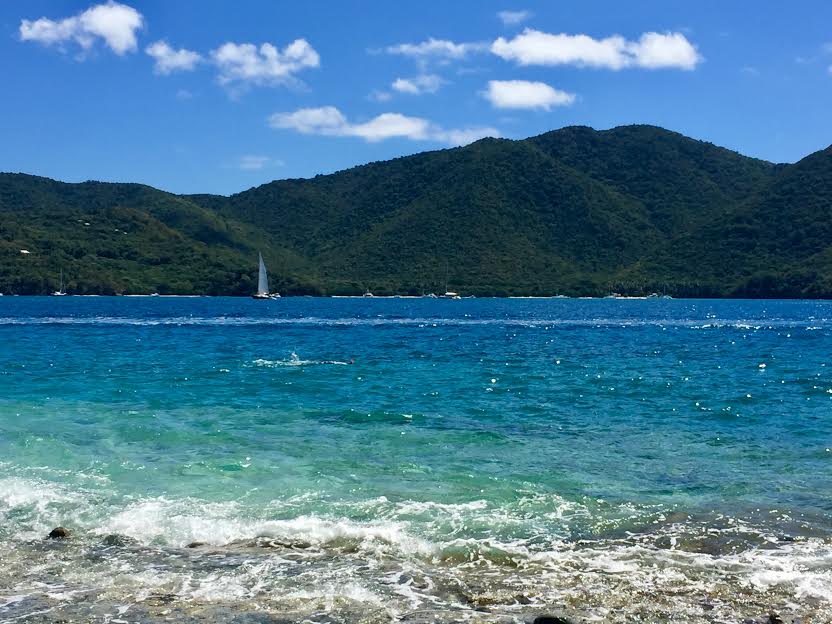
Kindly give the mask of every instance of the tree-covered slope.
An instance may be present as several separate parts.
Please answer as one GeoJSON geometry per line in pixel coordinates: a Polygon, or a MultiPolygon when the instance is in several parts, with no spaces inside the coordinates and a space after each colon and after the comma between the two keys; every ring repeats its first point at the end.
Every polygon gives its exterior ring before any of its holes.
{"type": "Polygon", "coordinates": [[[233,197],[223,214],[268,229],[279,245],[296,249],[313,258],[324,283],[339,282],[378,289],[428,292],[444,288],[446,279],[451,287],[482,293],[510,291],[539,292],[566,288],[587,274],[605,274],[635,259],[634,250],[655,243],[657,239],[641,205],[524,142],[487,139],[466,148],[430,153],[366,166],[310,180],[278,181],[233,197]]]}
{"type": "Polygon", "coordinates": [[[828,297],[832,292],[832,147],[809,156],[793,165],[782,167],[766,182],[744,199],[728,207],[725,213],[695,229],[671,240],[649,263],[653,273],[662,272],[668,276],[680,273],[687,265],[696,267],[696,277],[709,291],[736,296],[828,297]]]}
{"type": "Polygon", "coordinates": [[[521,141],[485,139],[465,147],[424,153],[308,179],[275,181],[229,197],[206,195],[178,196],[136,184],[67,184],[20,174],[0,174],[0,291],[30,293],[54,290],[60,269],[67,273],[70,292],[152,292],[245,294],[252,291],[257,250],[263,252],[278,288],[290,292],[333,293],[426,293],[452,289],[471,294],[587,294],[664,292],[677,295],[749,296],[832,296],[832,152],[825,150],[792,165],[774,165],[652,126],[629,126],[600,132],[584,127],[566,128],[521,141]]]}
{"type": "Polygon", "coordinates": [[[653,224],[667,234],[676,235],[722,214],[736,203],[744,199],[769,180],[776,169],[771,163],[746,157],[726,149],[653,126],[626,126],[598,132],[586,127],[571,127],[527,139],[554,157],[643,203],[653,224]]]}
{"type": "Polygon", "coordinates": [[[68,184],[21,174],[0,174],[0,289],[7,292],[40,293],[52,291],[58,286],[59,271],[64,270],[69,291],[92,294],[112,294],[120,292],[220,293],[237,291],[249,277],[250,251],[243,236],[244,226],[230,223],[215,213],[185,199],[141,185],[96,183],[68,184]]]}

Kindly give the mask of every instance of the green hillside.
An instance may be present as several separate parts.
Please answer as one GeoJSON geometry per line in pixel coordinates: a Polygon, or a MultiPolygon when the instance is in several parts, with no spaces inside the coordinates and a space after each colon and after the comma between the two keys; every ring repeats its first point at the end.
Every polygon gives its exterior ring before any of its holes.
{"type": "Polygon", "coordinates": [[[277,287],[286,293],[357,294],[369,288],[377,293],[421,294],[450,288],[468,294],[642,294],[657,291],[678,296],[832,296],[832,150],[820,151],[793,165],[774,165],[652,126],[628,126],[605,131],[573,126],[521,141],[484,139],[466,147],[419,154],[308,179],[275,181],[229,197],[205,195],[177,196],[138,184],[66,183],[20,174],[0,174],[0,291],[18,293],[45,293],[56,288],[60,269],[65,271],[70,293],[114,293],[247,294],[253,290],[257,251],[262,251],[277,287]]]}

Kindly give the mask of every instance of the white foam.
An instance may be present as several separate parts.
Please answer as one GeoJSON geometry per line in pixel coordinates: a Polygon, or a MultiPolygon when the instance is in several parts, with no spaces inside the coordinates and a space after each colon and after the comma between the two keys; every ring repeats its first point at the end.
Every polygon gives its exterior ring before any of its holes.
{"type": "Polygon", "coordinates": [[[306,360],[300,359],[296,353],[292,353],[289,359],[283,360],[256,359],[251,363],[255,366],[264,367],[296,367],[303,366],[326,365],[348,365],[350,362],[335,360],[306,360]]]}
{"type": "Polygon", "coordinates": [[[597,318],[582,319],[558,318],[487,318],[441,317],[376,317],[372,318],[352,317],[329,318],[325,317],[201,317],[189,316],[146,318],[141,317],[73,316],[69,317],[0,317],[0,325],[54,325],[173,326],[380,326],[412,326],[420,328],[437,327],[491,326],[542,328],[550,327],[626,328],[658,327],[701,330],[706,329],[733,329],[753,331],[792,329],[814,330],[832,328],[832,319],[814,320],[812,326],[801,320],[767,319],[765,325],[742,319],[726,319],[718,321],[704,322],[699,319],[663,319],[597,318]]]}
{"type": "Polygon", "coordinates": [[[170,500],[163,498],[141,500],[115,514],[93,531],[100,534],[117,533],[132,537],[142,542],[181,546],[197,541],[219,546],[262,537],[292,541],[304,541],[317,546],[326,546],[342,541],[357,542],[362,549],[373,550],[391,548],[413,554],[430,554],[436,550],[429,542],[407,534],[405,523],[388,521],[363,523],[344,519],[328,519],[312,515],[303,515],[290,519],[245,518],[244,511],[235,503],[207,503],[191,500],[170,500]]]}

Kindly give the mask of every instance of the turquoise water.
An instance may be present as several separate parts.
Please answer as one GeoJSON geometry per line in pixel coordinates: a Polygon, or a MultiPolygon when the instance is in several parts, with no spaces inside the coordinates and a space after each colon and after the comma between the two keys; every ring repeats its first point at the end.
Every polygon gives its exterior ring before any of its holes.
{"type": "Polygon", "coordinates": [[[832,303],[644,300],[475,300],[385,299],[29,298],[5,297],[0,309],[0,620],[193,621],[279,616],[291,621],[520,621],[554,608],[588,621],[734,622],[775,611],[813,623],[832,620],[832,303]],[[58,524],[74,532],[70,541],[43,541],[58,524]]]}

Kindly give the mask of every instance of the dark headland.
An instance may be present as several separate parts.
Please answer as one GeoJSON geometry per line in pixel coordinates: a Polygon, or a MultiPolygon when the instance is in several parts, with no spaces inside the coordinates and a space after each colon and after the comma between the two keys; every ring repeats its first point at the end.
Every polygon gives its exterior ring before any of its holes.
{"type": "Polygon", "coordinates": [[[470,295],[643,295],[655,292],[678,297],[832,297],[832,147],[808,156],[793,165],[772,164],[653,126],[625,126],[599,132],[587,127],[568,127],[524,140],[484,139],[462,148],[427,152],[308,179],[279,180],[230,196],[172,194],[139,184],[89,182],[70,184],[24,174],[0,174],[0,292],[7,294],[46,294],[57,288],[61,270],[69,294],[172,294],[249,295],[255,290],[257,253],[261,250],[270,270],[273,289],[286,294],[423,294],[451,289],[470,295]]]}

